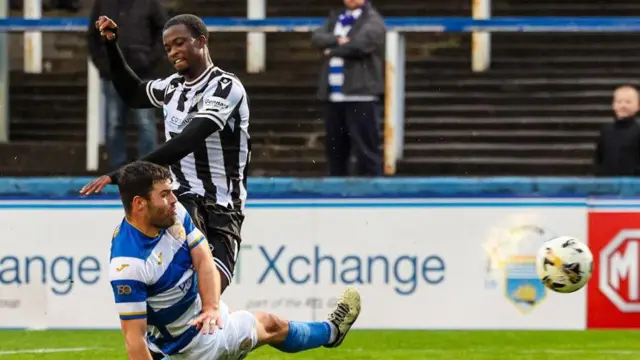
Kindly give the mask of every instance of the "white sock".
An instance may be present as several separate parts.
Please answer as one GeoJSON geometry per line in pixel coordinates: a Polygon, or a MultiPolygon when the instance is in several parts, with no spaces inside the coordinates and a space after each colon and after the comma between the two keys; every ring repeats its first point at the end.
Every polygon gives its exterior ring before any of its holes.
{"type": "Polygon", "coordinates": [[[335,341],[338,332],[337,329],[333,323],[329,321],[326,321],[327,324],[329,324],[330,330],[330,336],[329,343],[331,343],[335,341]]]}

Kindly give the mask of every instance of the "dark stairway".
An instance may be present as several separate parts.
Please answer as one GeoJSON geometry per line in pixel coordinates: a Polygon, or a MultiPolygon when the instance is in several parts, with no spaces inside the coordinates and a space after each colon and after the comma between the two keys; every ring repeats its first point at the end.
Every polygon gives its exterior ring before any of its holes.
{"type": "Polygon", "coordinates": [[[501,175],[590,175],[594,139],[602,122],[611,121],[610,108],[612,91],[618,85],[633,81],[640,72],[634,65],[640,59],[633,55],[634,39],[640,40],[638,35],[605,35],[573,34],[569,36],[557,34],[498,34],[493,36],[493,62],[491,70],[485,74],[472,74],[461,50],[441,51],[432,59],[414,63],[409,68],[410,77],[407,90],[407,111],[406,154],[402,172],[426,171],[441,174],[501,175]],[[604,44],[605,52],[594,49],[594,44],[604,44]]]}
{"type": "MultiPolygon", "coordinates": [[[[601,123],[610,120],[611,91],[619,84],[635,81],[640,72],[636,50],[640,34],[541,34],[493,34],[492,41],[493,64],[486,74],[473,74],[470,69],[470,34],[408,34],[406,151],[398,170],[401,175],[589,175],[594,136],[601,123]]],[[[309,34],[285,33],[268,35],[267,72],[258,75],[245,73],[246,34],[211,33],[211,54],[218,65],[239,75],[247,87],[252,103],[253,175],[290,176],[321,175],[325,174],[324,137],[321,106],[314,97],[320,55],[310,47],[309,34]]],[[[12,74],[11,86],[12,122],[12,150],[1,147],[0,172],[5,175],[84,174],[86,95],[86,52],[83,34],[73,36],[57,36],[51,43],[57,56],[50,58],[54,74],[32,75],[12,74]],[[61,98],[65,105],[54,105],[56,98],[61,98]]],[[[495,0],[494,16],[566,16],[579,15],[618,16],[640,10],[640,5],[627,0],[566,2],[559,4],[554,0],[537,0],[528,2],[495,0]]],[[[440,1],[398,0],[377,4],[386,16],[470,16],[469,1],[440,1]]],[[[326,16],[334,3],[309,0],[269,0],[268,16],[326,16]]],[[[246,14],[245,2],[230,3],[225,0],[190,0],[183,3],[180,12],[193,12],[203,16],[242,16],[246,14]]],[[[131,132],[131,148],[135,149],[135,132],[131,132]]]]}
{"type": "MultiPolygon", "coordinates": [[[[461,46],[457,49],[445,49],[422,61],[411,61],[408,67],[406,153],[400,171],[404,173],[457,175],[591,175],[595,137],[602,122],[612,121],[611,96],[615,86],[628,83],[636,84],[640,71],[638,67],[640,34],[534,33],[495,33],[492,37],[492,67],[486,74],[473,74],[470,70],[470,35],[460,34],[461,46]]],[[[640,4],[629,1],[607,2],[558,3],[550,1],[516,2],[496,1],[494,16],[532,15],[541,16],[571,16],[578,15],[621,16],[633,9],[640,10],[640,4]],[[620,4],[620,9],[610,9],[620,4]]]]}
{"type": "MultiPolygon", "coordinates": [[[[242,33],[212,33],[210,44],[212,56],[217,65],[240,76],[245,84],[250,95],[252,107],[252,136],[255,144],[252,165],[252,175],[323,175],[325,170],[322,123],[320,117],[320,105],[314,98],[317,69],[320,63],[318,53],[310,48],[309,34],[268,34],[268,72],[261,74],[245,74],[246,35],[242,33]]],[[[85,173],[86,105],[86,42],[84,34],[44,34],[50,51],[45,51],[45,61],[51,66],[51,73],[36,75],[22,74],[20,70],[21,54],[21,35],[13,35],[12,61],[16,70],[12,74],[11,88],[12,144],[1,146],[0,173],[7,175],[76,175],[85,173]],[[37,108],[33,104],[33,98],[39,101],[37,108]]],[[[183,3],[179,12],[192,12],[204,16],[243,16],[246,12],[245,3],[216,0],[190,0],[183,3]]],[[[271,0],[268,16],[283,16],[292,8],[271,0]]],[[[310,6],[315,10],[300,14],[306,16],[326,16],[332,5],[310,6]]],[[[135,157],[135,132],[133,128],[130,135],[131,154],[135,157]]],[[[106,152],[103,152],[102,172],[106,169],[106,152]]],[[[304,2],[298,2],[298,9],[305,9],[304,2]]],[[[50,14],[57,16],[68,16],[68,14],[50,14]]]]}
{"type": "MultiPolygon", "coordinates": [[[[601,123],[610,120],[611,93],[615,86],[634,80],[639,58],[634,50],[640,34],[571,34],[551,33],[541,34],[493,34],[493,65],[486,74],[471,73],[470,34],[407,34],[406,153],[398,168],[401,175],[590,175],[594,138],[601,123]]],[[[277,154],[274,161],[292,163],[315,172],[324,169],[322,121],[299,116],[291,119],[288,132],[279,134],[277,147],[271,142],[263,147],[277,154]]],[[[318,55],[310,52],[307,34],[277,34],[270,37],[270,70],[295,69],[298,87],[295,94],[302,94],[303,85],[308,82],[305,107],[312,106],[318,55]],[[288,54],[291,61],[282,61],[288,54]]],[[[582,15],[618,16],[640,6],[631,1],[566,3],[558,5],[556,1],[519,2],[495,1],[495,16],[567,16],[582,15]]],[[[467,16],[471,13],[466,3],[431,3],[427,6],[418,1],[396,1],[380,9],[385,16],[441,16],[467,16]]],[[[326,16],[330,8],[313,2],[275,0],[270,2],[270,16],[326,16]]],[[[256,119],[253,129],[263,129],[256,119]]]]}
{"type": "MultiPolygon", "coordinates": [[[[42,74],[25,74],[22,70],[22,34],[10,34],[11,54],[10,58],[12,70],[10,77],[10,144],[0,144],[0,175],[9,176],[37,176],[56,175],[67,176],[86,175],[86,142],[87,78],[87,58],[86,37],[84,33],[43,33],[43,59],[46,71],[42,74]]],[[[237,40],[243,38],[243,34],[229,34],[211,50],[219,52],[218,59],[221,67],[239,63],[236,55],[244,50],[235,51],[238,46],[244,48],[244,43],[237,40]]],[[[218,16],[237,16],[247,11],[243,6],[230,6],[218,1],[219,9],[226,9],[226,13],[218,16]]],[[[137,158],[136,148],[137,132],[133,123],[128,134],[131,159],[137,158]]],[[[89,8],[85,6],[79,14],[56,11],[45,12],[44,16],[88,16],[89,8]]],[[[105,149],[101,149],[100,174],[108,169],[107,154],[105,149]]],[[[162,111],[158,111],[159,143],[164,141],[163,125],[160,119],[162,111]]],[[[157,70],[159,75],[168,75],[171,70],[167,63],[157,70]]],[[[164,0],[169,6],[177,2],[173,0],[164,0]]],[[[21,16],[20,12],[14,12],[11,16],[21,16]]],[[[217,39],[219,34],[212,34],[213,40],[217,39]]],[[[170,13],[177,12],[169,8],[170,13]]],[[[216,1],[206,0],[211,4],[216,1]]]]}
{"type": "MultiPolygon", "coordinates": [[[[639,73],[637,51],[640,34],[533,33],[497,34],[492,39],[493,66],[487,73],[475,74],[471,71],[470,34],[408,34],[405,155],[399,166],[400,175],[448,175],[467,176],[490,175],[590,175],[594,140],[601,123],[611,120],[611,94],[616,86],[634,81],[639,73]]],[[[296,168],[320,175],[324,169],[323,126],[319,112],[313,113],[318,106],[313,97],[319,56],[311,51],[307,34],[269,34],[269,72],[279,74],[289,69],[291,75],[295,74],[295,86],[287,79],[287,86],[295,87],[295,114],[291,103],[288,112],[278,113],[282,118],[262,122],[262,117],[254,119],[252,127],[259,146],[270,157],[268,169],[272,171],[294,163],[296,168]]],[[[494,16],[621,16],[640,9],[640,4],[630,1],[603,2],[587,1],[559,4],[555,1],[540,0],[531,2],[494,1],[494,16]]],[[[382,14],[389,16],[470,16],[468,2],[428,3],[413,1],[395,1],[381,5],[382,14]]],[[[269,16],[326,16],[329,10],[325,3],[282,0],[271,0],[269,16]]]]}
{"type": "MultiPolygon", "coordinates": [[[[272,93],[272,97],[281,99],[276,105],[271,101],[272,106],[258,109],[259,116],[252,118],[252,135],[266,174],[287,175],[295,169],[294,175],[326,175],[326,163],[324,149],[324,126],[322,118],[322,103],[315,99],[318,69],[321,63],[321,55],[310,46],[310,34],[290,33],[268,34],[267,73],[263,89],[252,83],[251,89],[253,97],[264,92],[272,93]]],[[[466,15],[470,13],[468,1],[457,0],[446,2],[434,1],[401,0],[392,2],[375,2],[383,16],[443,16],[466,15]]],[[[305,16],[325,18],[337,3],[329,1],[320,2],[311,0],[298,1],[287,0],[270,0],[267,16],[272,17],[305,16]]],[[[460,45],[455,34],[419,34],[409,36],[414,40],[407,43],[408,53],[414,57],[423,58],[429,56],[436,49],[454,47],[460,45]]],[[[411,175],[427,175],[423,170],[411,175]]]]}

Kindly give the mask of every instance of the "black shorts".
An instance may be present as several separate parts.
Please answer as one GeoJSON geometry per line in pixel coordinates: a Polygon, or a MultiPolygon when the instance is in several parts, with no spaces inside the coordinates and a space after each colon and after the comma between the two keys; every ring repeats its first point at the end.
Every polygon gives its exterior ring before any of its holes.
{"type": "Polygon", "coordinates": [[[233,277],[241,242],[241,228],[244,220],[244,216],[240,210],[231,209],[215,203],[214,201],[198,195],[188,193],[181,195],[176,194],[179,201],[187,210],[195,224],[203,233],[206,236],[216,264],[222,277],[223,287],[222,292],[229,285],[233,277]]]}

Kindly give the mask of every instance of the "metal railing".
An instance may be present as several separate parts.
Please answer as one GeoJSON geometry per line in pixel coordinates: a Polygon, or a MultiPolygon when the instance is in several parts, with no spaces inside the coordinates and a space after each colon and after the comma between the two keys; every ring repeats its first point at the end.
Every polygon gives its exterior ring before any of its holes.
{"type": "MultiPolygon", "coordinates": [[[[395,174],[397,160],[403,157],[405,66],[405,42],[403,34],[409,32],[470,32],[475,34],[472,49],[472,67],[474,71],[484,71],[490,67],[490,46],[488,34],[494,32],[640,32],[640,18],[623,17],[615,18],[590,17],[586,18],[546,17],[528,17],[479,19],[460,17],[439,17],[433,18],[413,17],[385,18],[387,27],[386,42],[386,95],[384,126],[385,174],[395,174]]],[[[258,19],[230,18],[203,18],[210,32],[246,32],[255,42],[249,41],[247,48],[247,68],[254,72],[264,71],[265,52],[263,38],[257,35],[272,32],[310,32],[322,25],[325,19],[319,18],[280,18],[258,19]]],[[[8,140],[8,82],[7,39],[3,32],[26,32],[30,33],[47,31],[64,32],[85,32],[88,26],[88,18],[47,18],[39,19],[3,18],[0,11],[0,142],[8,140]]],[[[92,63],[88,60],[87,115],[87,170],[97,170],[99,157],[100,127],[100,90],[98,73],[92,63]]],[[[479,18],[488,15],[488,9],[473,14],[479,18]]],[[[253,17],[260,17],[264,12],[260,12],[253,17]]]]}

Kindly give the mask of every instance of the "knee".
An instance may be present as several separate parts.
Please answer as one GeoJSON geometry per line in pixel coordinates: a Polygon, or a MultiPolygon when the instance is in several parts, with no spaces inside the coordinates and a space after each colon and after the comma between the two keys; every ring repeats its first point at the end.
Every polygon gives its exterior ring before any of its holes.
{"type": "Polygon", "coordinates": [[[256,316],[257,320],[262,326],[266,334],[271,338],[285,338],[288,333],[289,329],[289,325],[288,321],[283,320],[275,315],[266,313],[257,313],[256,316]]]}

